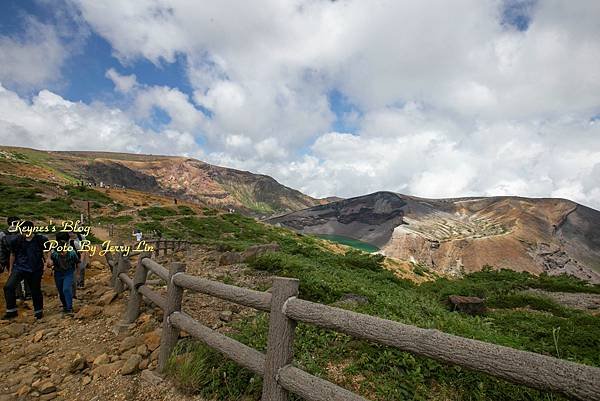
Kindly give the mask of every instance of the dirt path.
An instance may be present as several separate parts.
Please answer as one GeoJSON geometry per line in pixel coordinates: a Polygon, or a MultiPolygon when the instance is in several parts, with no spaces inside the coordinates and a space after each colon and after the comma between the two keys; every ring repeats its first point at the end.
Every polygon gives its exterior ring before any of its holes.
{"type": "Polygon", "coordinates": [[[584,293],[551,292],[538,289],[529,289],[523,292],[541,296],[545,296],[564,306],[576,309],[587,311],[596,314],[600,313],[600,294],[584,293]]]}
{"type": "Polygon", "coordinates": [[[109,276],[106,266],[101,266],[101,270],[92,271],[85,290],[79,291],[75,306],[76,318],[62,317],[54,283],[44,279],[43,288],[45,295],[45,317],[38,322],[33,319],[31,310],[20,307],[20,316],[14,321],[0,321],[0,401],[35,400],[73,400],[78,401],[129,400],[133,401],[164,400],[199,401],[203,398],[180,394],[170,382],[152,372],[156,368],[160,333],[160,313],[151,308],[146,309],[137,321],[119,332],[115,329],[124,311],[126,295],[117,296],[108,285],[109,276]]]}

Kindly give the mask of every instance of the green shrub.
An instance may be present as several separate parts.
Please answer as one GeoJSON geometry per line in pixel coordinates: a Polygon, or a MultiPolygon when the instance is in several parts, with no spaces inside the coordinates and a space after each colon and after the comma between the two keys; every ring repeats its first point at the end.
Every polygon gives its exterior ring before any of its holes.
{"type": "Polygon", "coordinates": [[[177,211],[171,208],[159,207],[151,207],[142,209],[137,212],[139,216],[147,217],[151,218],[155,220],[160,220],[166,217],[174,216],[178,214],[177,211]]]}
{"type": "Polygon", "coordinates": [[[95,219],[95,221],[99,223],[106,224],[124,225],[128,224],[133,220],[133,216],[129,215],[113,216],[109,216],[103,215],[105,216],[100,216],[95,219]]]}
{"type": "Polygon", "coordinates": [[[73,199],[85,201],[89,201],[94,202],[100,204],[108,204],[113,202],[111,198],[102,192],[87,187],[75,186],[67,186],[63,188],[68,191],[68,196],[73,199]]]}
{"type": "Polygon", "coordinates": [[[191,207],[183,205],[179,205],[181,206],[177,206],[178,214],[183,215],[195,215],[196,213],[191,207]]]}

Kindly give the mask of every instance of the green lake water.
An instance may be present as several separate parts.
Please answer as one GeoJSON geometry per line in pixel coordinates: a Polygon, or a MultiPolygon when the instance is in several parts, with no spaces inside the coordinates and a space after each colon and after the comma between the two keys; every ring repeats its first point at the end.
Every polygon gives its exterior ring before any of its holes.
{"type": "Polygon", "coordinates": [[[375,246],[365,242],[351,238],[338,235],[326,234],[316,234],[317,237],[345,245],[350,246],[355,248],[366,252],[370,252],[370,253],[379,251],[379,248],[375,246]]]}

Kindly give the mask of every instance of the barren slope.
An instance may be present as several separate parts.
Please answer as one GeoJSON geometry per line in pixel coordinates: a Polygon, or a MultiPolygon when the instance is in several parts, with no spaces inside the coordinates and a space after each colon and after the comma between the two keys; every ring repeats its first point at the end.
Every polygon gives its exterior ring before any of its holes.
{"type": "Polygon", "coordinates": [[[327,202],[310,197],[279,183],[271,177],[244,171],[215,166],[190,158],[103,152],[53,152],[11,147],[0,147],[0,172],[35,178],[42,178],[59,182],[75,182],[80,180],[139,190],[193,201],[204,205],[225,208],[232,208],[254,215],[265,216],[298,210],[327,202]]]}
{"type": "Polygon", "coordinates": [[[425,264],[440,272],[449,273],[461,270],[474,271],[488,265],[539,274],[545,272],[552,274],[568,273],[593,282],[600,282],[600,212],[564,199],[535,199],[516,197],[467,198],[453,199],[424,199],[387,192],[380,192],[315,207],[271,219],[271,223],[284,225],[306,233],[335,234],[351,237],[376,245],[388,256],[425,264]]]}

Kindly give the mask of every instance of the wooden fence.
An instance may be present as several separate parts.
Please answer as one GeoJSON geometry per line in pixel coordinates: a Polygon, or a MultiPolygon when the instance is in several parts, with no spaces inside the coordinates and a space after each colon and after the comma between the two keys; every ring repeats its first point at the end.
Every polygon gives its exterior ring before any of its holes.
{"type": "Polygon", "coordinates": [[[362,397],[293,366],[293,342],[296,323],[302,322],[337,331],[361,339],[396,348],[445,363],[453,364],[533,388],[554,391],[577,400],[600,400],[600,369],[543,355],[448,334],[435,330],[421,328],[304,300],[298,299],[299,280],[275,277],[271,293],[251,290],[201,278],[186,274],[184,264],[172,262],[168,269],[151,259],[150,253],[139,254],[133,278],[129,277],[129,259],[121,256],[109,262],[117,278],[114,282],[116,291],[123,291],[127,287],[130,293],[124,323],[132,323],[138,318],[143,296],[164,311],[163,326],[158,365],[163,370],[182,330],[246,368],[263,377],[262,401],[286,401],[290,392],[310,401],[368,401],[362,397]],[[192,318],[181,310],[184,289],[205,294],[270,313],[267,352],[263,353],[211,329],[192,318]],[[167,282],[166,298],[152,290],[146,281],[149,270],[167,282]]]}
{"type": "Polygon", "coordinates": [[[150,240],[145,240],[146,244],[154,246],[154,250],[153,254],[157,257],[161,254],[166,256],[169,250],[174,251],[180,250],[189,246],[190,242],[185,240],[165,239],[148,239],[150,240]]]}

